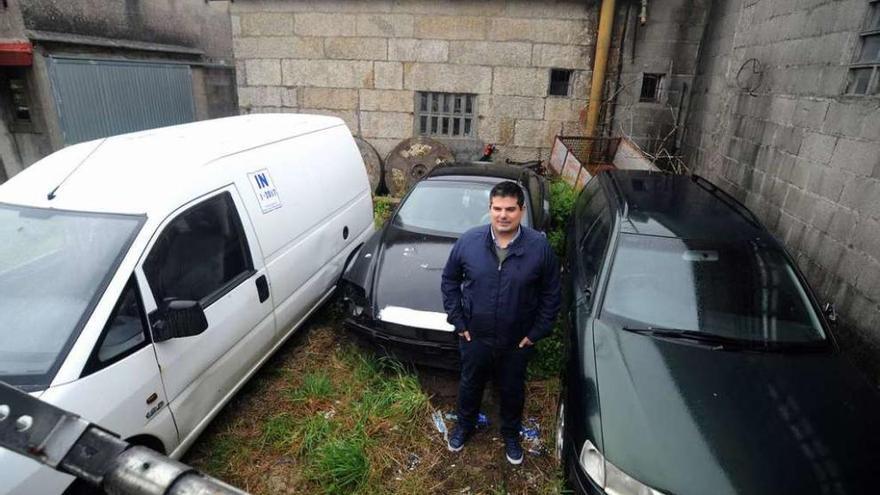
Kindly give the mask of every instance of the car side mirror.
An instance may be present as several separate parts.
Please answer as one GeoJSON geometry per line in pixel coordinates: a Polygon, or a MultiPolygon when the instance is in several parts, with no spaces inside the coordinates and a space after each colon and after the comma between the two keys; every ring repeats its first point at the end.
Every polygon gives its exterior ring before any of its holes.
{"type": "Polygon", "coordinates": [[[837,323],[838,319],[838,314],[835,307],[833,303],[828,302],[823,305],[822,309],[825,316],[829,323],[833,325],[837,323]]]}
{"type": "Polygon", "coordinates": [[[195,336],[205,331],[209,326],[203,309],[198,301],[182,300],[167,300],[160,319],[153,326],[153,335],[155,343],[177,338],[195,336]]]}

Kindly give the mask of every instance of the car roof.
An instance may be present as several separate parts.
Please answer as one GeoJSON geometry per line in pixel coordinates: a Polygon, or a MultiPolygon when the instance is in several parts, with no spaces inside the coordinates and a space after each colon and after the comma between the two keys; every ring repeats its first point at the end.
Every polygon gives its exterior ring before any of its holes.
{"type": "Polygon", "coordinates": [[[618,201],[611,201],[612,208],[616,208],[621,217],[621,232],[626,233],[692,239],[737,239],[772,238],[754,214],[734,198],[704,178],[697,176],[677,175],[658,172],[615,169],[600,173],[599,176],[607,192],[617,197],[618,201]]]}
{"type": "Polygon", "coordinates": [[[145,214],[161,217],[192,199],[230,183],[237,172],[231,168],[231,162],[221,159],[269,144],[344,125],[343,121],[334,117],[297,114],[253,114],[191,123],[114,136],[69,146],[50,155],[24,170],[0,187],[0,203],[83,211],[145,214]],[[56,189],[54,199],[48,199],[49,193],[56,189]]]}
{"type": "Polygon", "coordinates": [[[476,162],[466,164],[458,163],[436,167],[429,172],[428,177],[438,177],[455,175],[458,176],[485,176],[520,182],[523,176],[533,172],[525,168],[509,165],[496,164],[489,162],[484,163],[476,162]]]}

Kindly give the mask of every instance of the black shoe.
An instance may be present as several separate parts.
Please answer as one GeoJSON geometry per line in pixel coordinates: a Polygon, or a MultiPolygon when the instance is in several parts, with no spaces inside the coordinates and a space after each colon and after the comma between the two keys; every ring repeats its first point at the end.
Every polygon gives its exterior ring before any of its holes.
{"type": "Polygon", "coordinates": [[[522,463],[523,459],[523,451],[518,438],[504,438],[506,459],[510,463],[514,465],[518,465],[522,463]]]}
{"type": "Polygon", "coordinates": [[[449,436],[447,446],[449,451],[454,452],[458,452],[462,450],[465,444],[470,437],[472,432],[464,430],[461,426],[456,425],[449,436]]]}

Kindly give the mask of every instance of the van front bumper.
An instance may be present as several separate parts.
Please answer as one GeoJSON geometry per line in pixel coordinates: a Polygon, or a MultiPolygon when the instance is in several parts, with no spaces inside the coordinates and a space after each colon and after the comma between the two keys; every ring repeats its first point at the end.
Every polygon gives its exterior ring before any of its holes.
{"type": "Polygon", "coordinates": [[[366,318],[347,318],[344,323],[346,328],[350,330],[360,340],[365,342],[382,354],[404,361],[426,366],[443,369],[456,370],[460,369],[460,357],[458,343],[458,336],[453,332],[434,330],[387,323],[366,318]]]}

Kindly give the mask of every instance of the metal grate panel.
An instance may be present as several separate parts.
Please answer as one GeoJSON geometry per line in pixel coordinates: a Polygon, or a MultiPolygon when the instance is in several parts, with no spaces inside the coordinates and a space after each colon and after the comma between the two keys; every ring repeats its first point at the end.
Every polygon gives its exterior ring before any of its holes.
{"type": "Polygon", "coordinates": [[[191,71],[189,65],[107,60],[94,60],[51,57],[49,61],[49,74],[61,129],[66,145],[112,135],[195,121],[191,71]]]}

